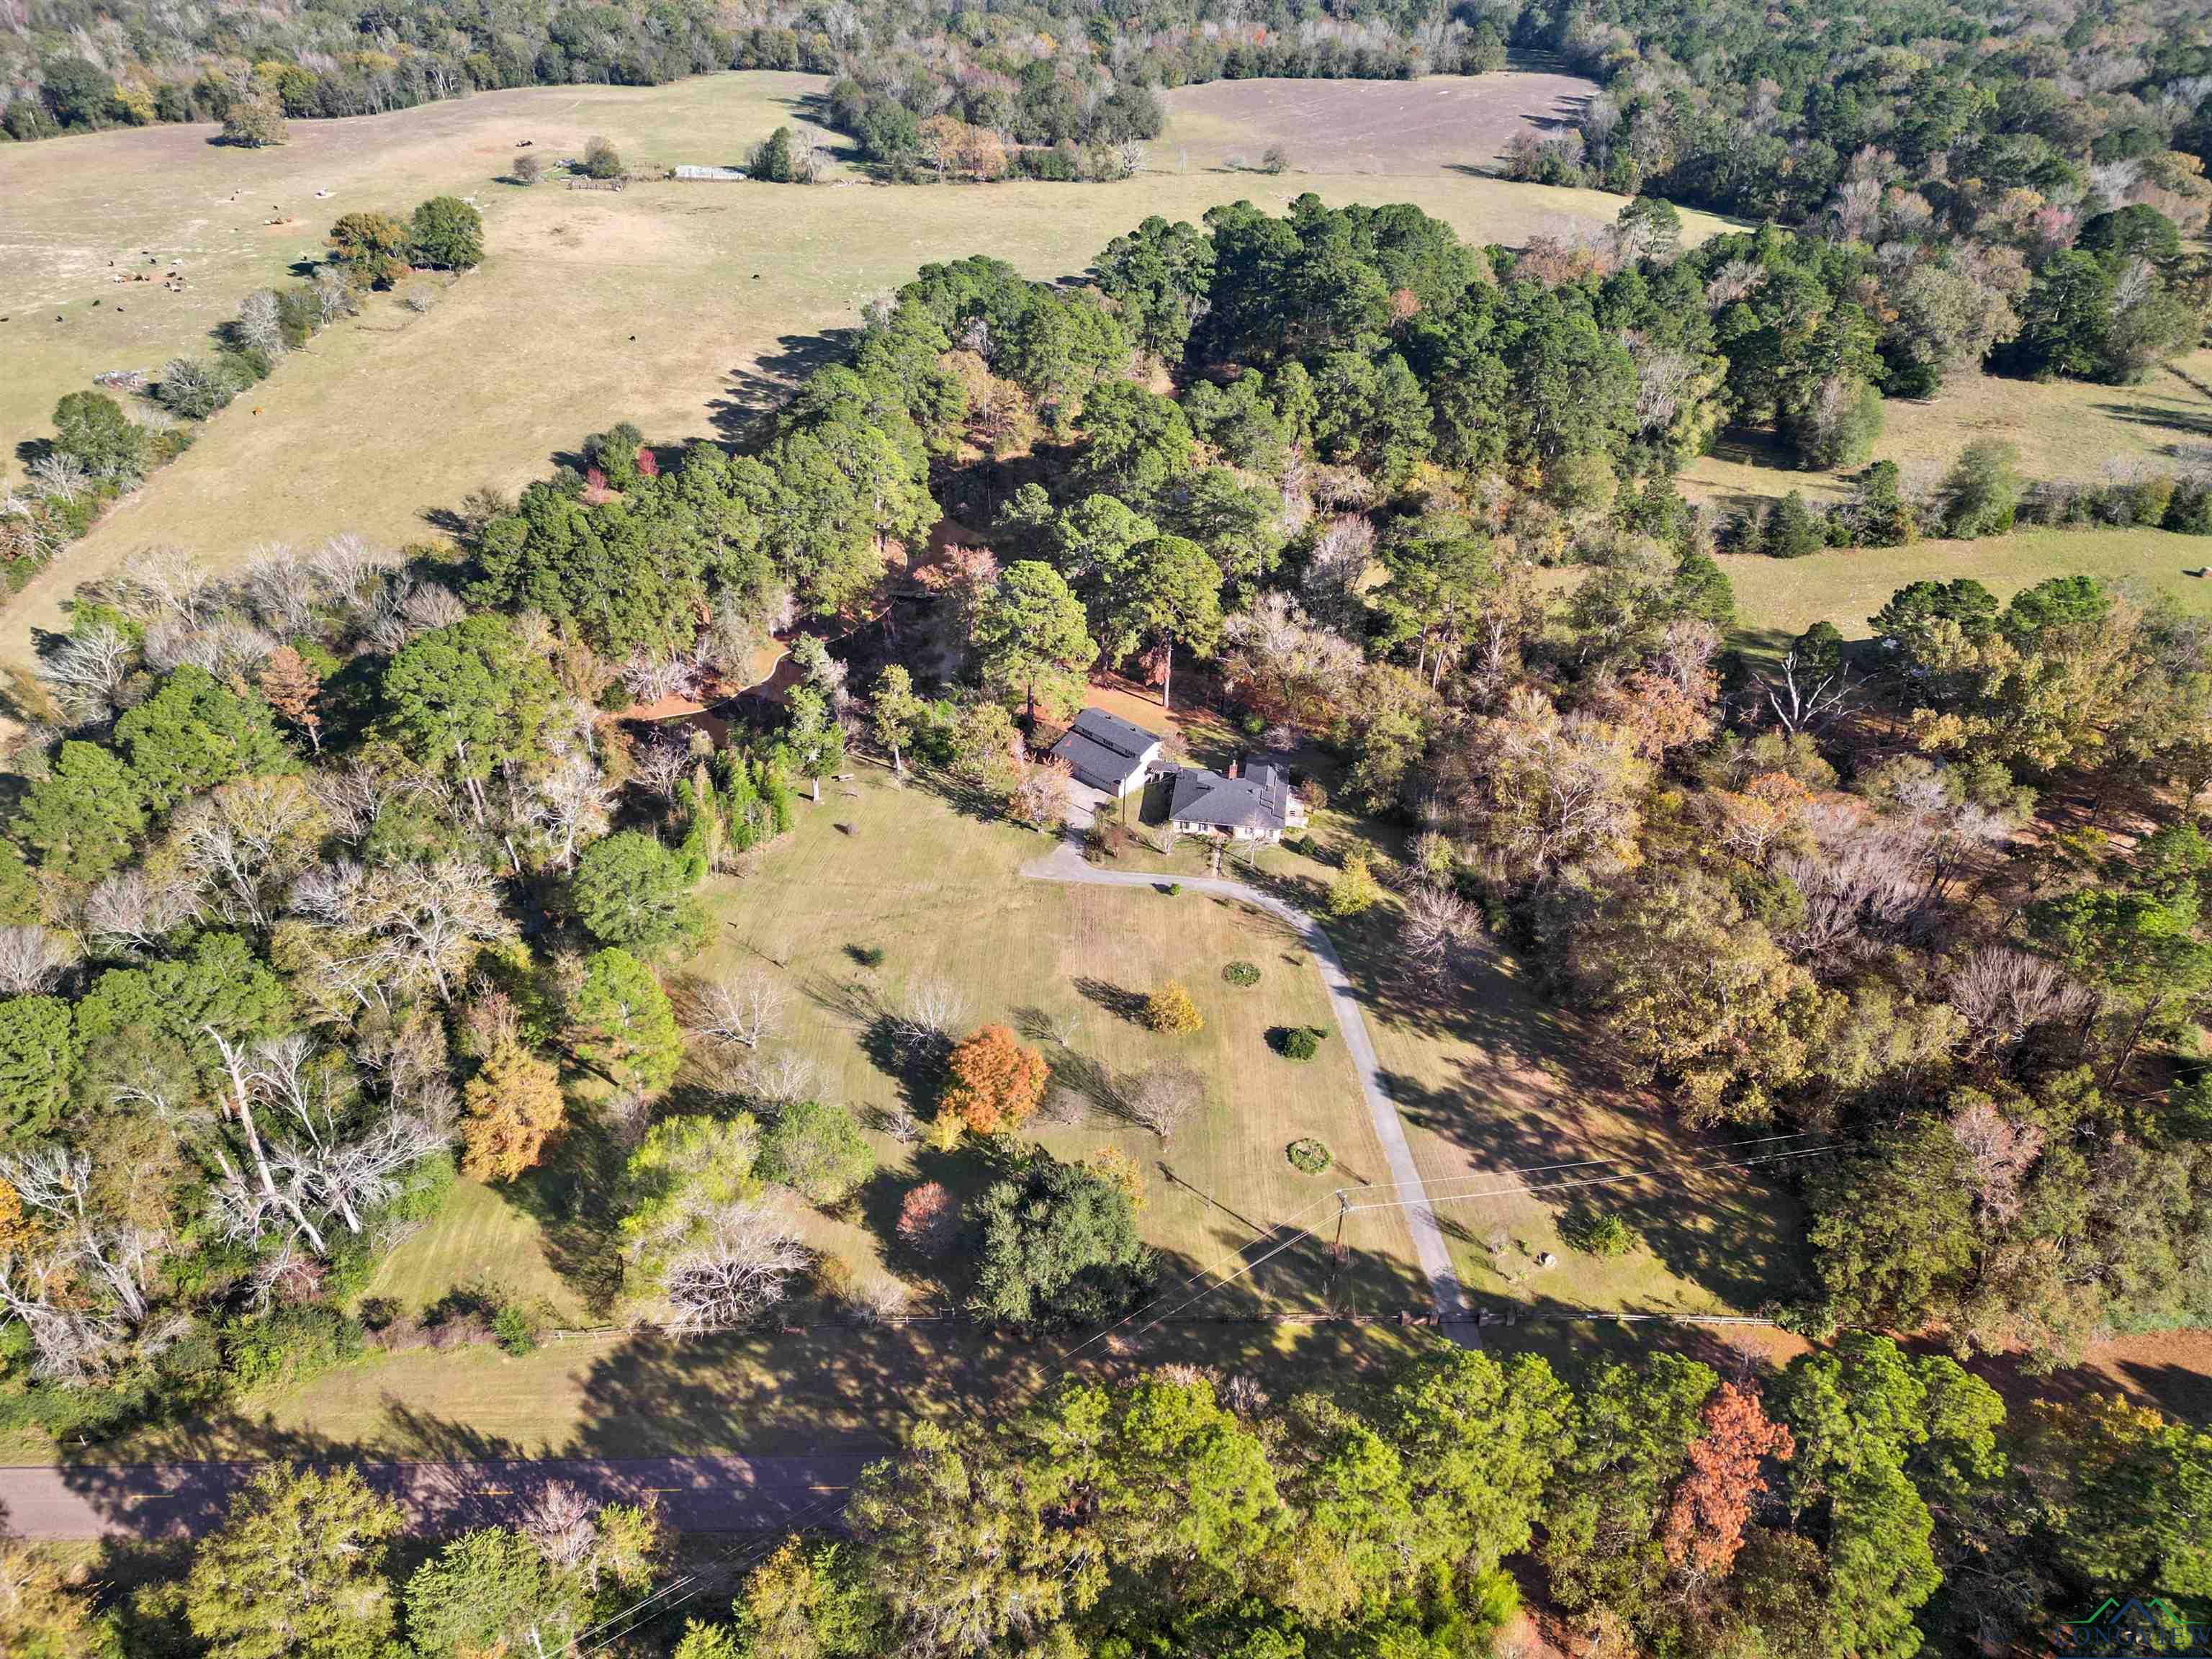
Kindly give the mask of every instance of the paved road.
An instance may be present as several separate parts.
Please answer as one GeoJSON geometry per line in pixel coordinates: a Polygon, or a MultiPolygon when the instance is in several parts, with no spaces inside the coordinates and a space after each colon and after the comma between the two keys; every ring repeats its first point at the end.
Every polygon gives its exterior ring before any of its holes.
{"type": "MultiPolygon", "coordinates": [[[[1436,1216],[1408,1146],[1396,1107],[1382,1086],[1379,1065],[1357,996],[1331,940],[1315,919],[1292,904],[1242,882],[1224,878],[1173,877],[1185,889],[1232,897],[1273,914],[1299,931],[1317,962],[1336,1021],[1359,1078],[1362,1091],[1394,1182],[1407,1204],[1405,1212],[1419,1262],[1430,1281],[1433,1302],[1444,1329],[1462,1346],[1481,1346],[1436,1216]]],[[[1156,889],[1170,877],[1103,869],[1088,861],[1073,833],[1050,854],[1025,866],[1023,873],[1033,878],[1081,884],[1156,889]]]]}
{"type": "MultiPolygon", "coordinates": [[[[444,1534],[522,1518],[550,1481],[567,1481],[595,1504],[657,1498],[672,1525],[683,1531],[735,1532],[779,1528],[809,1506],[827,1505],[808,1520],[820,1525],[873,1455],[835,1453],[806,1457],[678,1457],[629,1460],[556,1459],[441,1462],[362,1462],[354,1465],[373,1487],[400,1502],[415,1529],[444,1534]]],[[[0,1468],[0,1517],[19,1535],[48,1540],[197,1534],[220,1524],[232,1493],[261,1466],[249,1462],[0,1468]]]]}

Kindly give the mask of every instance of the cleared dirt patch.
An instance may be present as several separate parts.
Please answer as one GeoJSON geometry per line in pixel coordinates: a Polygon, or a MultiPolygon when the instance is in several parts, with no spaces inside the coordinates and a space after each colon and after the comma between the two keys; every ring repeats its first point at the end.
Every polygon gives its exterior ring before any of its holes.
{"type": "Polygon", "coordinates": [[[1515,136],[1525,131],[1555,131],[1571,121],[1599,88],[1588,79],[1565,74],[1512,70],[1480,76],[1433,76],[1407,82],[1251,79],[1176,88],[1165,95],[1170,126],[1154,148],[1154,164],[1224,168],[1257,165],[1270,145],[1281,144],[1296,171],[1400,176],[1454,169],[1487,173],[1515,136]]]}

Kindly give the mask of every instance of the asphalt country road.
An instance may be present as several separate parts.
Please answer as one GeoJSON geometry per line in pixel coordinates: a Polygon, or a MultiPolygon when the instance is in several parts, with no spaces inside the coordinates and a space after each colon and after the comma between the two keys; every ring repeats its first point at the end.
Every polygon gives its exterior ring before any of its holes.
{"type": "MultiPolygon", "coordinates": [[[[553,1481],[569,1483],[592,1503],[658,1501],[672,1526],[686,1532],[743,1532],[778,1528],[800,1510],[842,1495],[877,1454],[840,1452],[806,1456],[495,1460],[461,1462],[351,1463],[372,1488],[399,1502],[413,1530],[441,1534],[521,1520],[553,1481]]],[[[24,1537],[61,1540],[198,1535],[222,1523],[231,1498],[264,1464],[210,1462],[153,1464],[0,1467],[0,1523],[24,1537]]]]}
{"type": "MultiPolygon", "coordinates": [[[[399,1501],[415,1530],[441,1534],[522,1519],[551,1481],[573,1484],[592,1503],[658,1501],[679,1531],[764,1531],[848,1489],[874,1454],[830,1453],[811,1456],[502,1460],[354,1464],[372,1487],[399,1501]]],[[[53,1539],[197,1534],[219,1525],[232,1494],[262,1465],[252,1462],[0,1467],[0,1522],[23,1536],[53,1539]]],[[[1280,899],[1237,880],[1185,876],[1182,886],[1239,900],[1273,914],[1299,931],[1312,951],[1394,1181],[1408,1195],[1407,1223],[1443,1332],[1463,1346],[1480,1346],[1480,1337],[1379,1067],[1357,997],[1330,939],[1312,916],[1280,899]]],[[[1158,886],[1163,877],[1097,868],[1072,837],[1023,871],[1030,878],[1123,888],[1158,886]]]]}

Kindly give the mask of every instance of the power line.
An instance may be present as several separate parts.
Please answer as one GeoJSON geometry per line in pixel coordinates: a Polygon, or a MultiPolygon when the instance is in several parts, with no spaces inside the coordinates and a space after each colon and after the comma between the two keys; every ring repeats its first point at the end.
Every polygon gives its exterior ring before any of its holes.
{"type": "MultiPolygon", "coordinates": [[[[1832,1149],[1825,1146],[1684,1166],[1662,1164],[1609,1176],[1534,1184],[1515,1183],[1486,1191],[1434,1196],[1420,1178],[1340,1189],[1330,1196],[1340,1201],[1345,1193],[1395,1191],[1411,1185],[1423,1188],[1418,1198],[1343,1206],[1346,1212],[1429,1206],[1492,1196],[1570,1189],[1638,1180],[1673,1169],[1684,1173],[1748,1167],[1815,1155],[1832,1149]]],[[[623,1626],[580,1654],[589,1656],[601,1652],[646,1622],[652,1605],[674,1595],[663,1611],[673,1611],[702,1584],[707,1566],[686,1574],[577,1635],[577,1643],[617,1624],[623,1626]]],[[[729,1551],[708,1565],[748,1567],[771,1552],[816,1516],[845,1502],[842,1493],[829,1495],[783,1518],[773,1536],[729,1551]]],[[[1219,1283],[1208,1285],[1149,1319],[1137,1334],[1140,1338],[1184,1310],[1315,1235],[1301,1230],[1243,1265],[1219,1283]]],[[[1066,1372],[1084,1351],[1109,1338],[1150,1310],[1147,1304],[1061,1353],[1026,1389],[1032,1397],[1066,1372]]],[[[1230,1251],[1184,1280],[1179,1290],[1187,1290],[1240,1257],[1269,1234],[1282,1231],[1332,1201],[1325,1198],[1273,1225],[1256,1239],[1230,1251]]],[[[1616,1157],[1579,1160],[1447,1179],[1456,1180],[1495,1179],[1498,1174],[1541,1174],[1620,1162],[1616,1157]]],[[[1795,1132],[1719,1143],[1721,1149],[1804,1139],[1808,1132],[1795,1132]]]]}

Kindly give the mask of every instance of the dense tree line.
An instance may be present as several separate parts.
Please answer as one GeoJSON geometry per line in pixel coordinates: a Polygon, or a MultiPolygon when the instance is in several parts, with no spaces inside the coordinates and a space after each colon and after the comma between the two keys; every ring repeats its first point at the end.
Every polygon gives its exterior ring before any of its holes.
{"type": "MultiPolygon", "coordinates": [[[[1328,209],[1309,196],[1277,218],[1242,204],[1115,238],[1083,283],[1042,285],[983,258],[933,265],[869,314],[854,347],[732,445],[658,446],[617,423],[517,500],[479,491],[448,554],[275,550],[220,581],[160,555],[82,594],[51,653],[0,850],[0,1411],[58,1432],[105,1433],[399,1339],[337,1309],[453,1174],[515,1180],[586,1110],[616,1133],[624,1310],[679,1332],[754,1325],[799,1291],[896,1307],[800,1243],[787,1205],[844,1203],[870,1175],[870,1145],[780,1033],[774,984],[744,974],[695,986],[666,971],[701,934],[698,881],[776,839],[860,743],[975,807],[1047,825],[1066,816],[1066,773],[1027,741],[1104,664],[1185,696],[1193,676],[1255,737],[1326,744],[1348,800],[1409,830],[1404,859],[1346,855],[1326,908],[1377,946],[1406,996],[1448,998],[1486,928],[1597,1024],[1606,1061],[1664,1091],[1687,1121],[1800,1129],[1812,1278],[1775,1311],[1823,1340],[1766,1397],[1656,1364],[1574,1396],[1535,1361],[1433,1360],[1365,1399],[1268,1409],[1189,1376],[1072,1389],[988,1430],[930,1429],[861,1488],[849,1558],[797,1547],[748,1589],[743,1629],[695,1632],[698,1654],[912,1651],[1476,1652],[1510,1600],[1500,1563],[1534,1549],[1560,1606],[1668,1651],[1911,1652],[1920,1628],[2023,1630],[2094,1582],[2202,1593],[2203,1438],[2128,1408],[2091,1407],[2000,1445],[1994,1399],[1946,1358],[1907,1358],[1874,1330],[2061,1364],[2104,1334],[2212,1321],[2212,1122],[2190,1037],[2212,990],[2203,830],[2212,631],[2087,578],[2053,579],[2002,602],[1972,581],[1915,583],[1889,601],[1865,649],[1815,627],[1773,663],[1724,653],[1733,593],[1671,472],[1726,422],[1775,421],[1810,455],[1852,442],[1885,359],[1858,250],[1768,228],[1684,256],[1663,204],[1636,202],[1601,248],[1472,249],[1412,207],[1328,209]],[[781,708],[725,745],[637,740],[613,715],[748,682],[770,640],[793,661],[781,708]],[[880,640],[865,689],[822,636],[880,640]],[[1549,595],[1534,568],[1573,563],[1577,584],[1549,595]]],[[[1048,1066],[927,982],[890,1006],[860,983],[848,1012],[935,1104],[890,1127],[981,1160],[969,1202],[923,1182],[899,1200],[901,1247],[967,1264],[969,1311],[1024,1331],[1097,1324],[1143,1304],[1156,1280],[1129,1159],[1060,1163],[1023,1140],[1048,1066]]],[[[1943,493],[1948,528],[1976,534],[2018,512],[2000,457],[1968,451],[1943,493]]],[[[582,1606],[543,1548],[511,1537],[471,1544],[429,1583],[496,1571],[582,1606]]],[[[1170,1074],[1128,1080],[1132,1115],[1168,1135],[1189,1092],[1170,1074]]],[[[1191,1029],[1188,992],[1158,985],[1142,1011],[1156,1030],[1191,1029]]],[[[363,1552],[351,1607],[400,1627],[363,1552]]],[[[1869,489],[1868,523],[1919,509],[1869,489]]],[[[129,441],[92,410],[87,444],[129,441]]]]}
{"type": "Polygon", "coordinates": [[[195,1546],[188,1572],[96,1607],[27,1552],[0,1545],[0,1630],[49,1655],[196,1654],[212,1659],[577,1651],[580,1644],[693,1659],[969,1654],[1481,1656],[1519,1612],[1522,1583],[1537,1585],[1569,1629],[1610,1645],[1661,1654],[1900,1655],[2038,1639],[2122,1583],[2177,1601],[2203,1594],[2212,1438],[2106,1395],[2009,1414],[1996,1392],[1943,1357],[1912,1357],[1883,1337],[1852,1337],[1760,1382],[1668,1354],[1557,1375],[1541,1358],[1432,1349],[1362,1383],[1272,1399],[1250,1378],[1171,1364],[1119,1382],[1065,1382],[992,1417],[916,1423],[896,1455],[867,1469],[844,1509],[845,1535],[758,1546],[727,1618],[698,1615],[695,1575],[671,1583],[667,1529],[653,1510],[589,1504],[556,1481],[515,1524],[468,1531],[404,1572],[391,1559],[402,1516],[349,1472],[266,1471],[233,1503],[226,1524],[195,1546]],[[659,1602],[689,1613],[678,1636],[659,1602]]]}
{"type": "Polygon", "coordinates": [[[2170,223],[2201,227],[2212,196],[2203,178],[2212,133],[2212,46],[2202,8],[2125,5],[2085,10],[2020,36],[1996,12],[1972,6],[1878,5],[1838,17],[1815,9],[1781,22],[1760,8],[1723,4],[1690,11],[1631,3],[1522,13],[1515,40],[1553,44],[1608,82],[1567,137],[1516,139],[1510,165],[1516,177],[1601,185],[1814,230],[1864,256],[1865,310],[1902,337],[1885,343],[1885,379],[1891,390],[1925,396],[1945,370],[2001,344],[2007,371],[2123,380],[2199,336],[2203,270],[2179,263],[2170,223]],[[2136,217],[2168,228],[2140,234],[2136,217]]]}
{"type": "Polygon", "coordinates": [[[77,0],[40,0],[0,34],[0,130],[20,140],[109,125],[232,118],[257,106],[295,118],[374,113],[493,88],[594,82],[644,87],[720,69],[775,69],[845,76],[877,112],[848,129],[878,160],[909,161],[915,128],[945,112],[1017,144],[1042,146],[1150,136],[1159,120],[1151,89],[1209,80],[1255,76],[1402,78],[1423,72],[1470,73],[1501,66],[1507,19],[1466,18],[1439,0],[1343,5],[1322,19],[1282,3],[1229,10],[1205,1],[1109,14],[1056,0],[976,11],[942,3],[758,7],[736,16],[686,0],[621,4],[387,3],[270,9],[252,15],[182,18],[77,0]]]}

